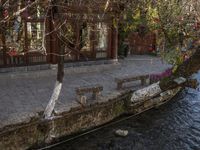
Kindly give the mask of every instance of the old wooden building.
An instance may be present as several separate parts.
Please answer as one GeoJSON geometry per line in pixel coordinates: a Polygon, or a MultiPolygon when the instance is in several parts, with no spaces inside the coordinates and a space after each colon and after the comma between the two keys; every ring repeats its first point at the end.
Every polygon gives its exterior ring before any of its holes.
{"type": "Polygon", "coordinates": [[[130,54],[146,54],[155,53],[156,51],[156,34],[152,32],[149,32],[143,35],[139,35],[141,34],[137,32],[134,32],[130,33],[128,38],[130,54]]]}
{"type": "Polygon", "coordinates": [[[32,6],[31,1],[19,0],[18,3],[14,1],[1,9],[1,20],[10,17],[10,20],[5,22],[1,22],[0,43],[0,67],[24,66],[41,64],[45,63],[50,64],[56,64],[58,59],[60,49],[64,48],[65,62],[71,62],[96,60],[105,59],[117,59],[118,41],[117,19],[118,7],[114,2],[110,1],[109,3],[105,0],[97,1],[77,0],[55,1],[55,3],[50,5],[46,2],[38,2],[32,6]],[[27,6],[30,6],[26,10],[15,16],[16,12],[27,6]]]}

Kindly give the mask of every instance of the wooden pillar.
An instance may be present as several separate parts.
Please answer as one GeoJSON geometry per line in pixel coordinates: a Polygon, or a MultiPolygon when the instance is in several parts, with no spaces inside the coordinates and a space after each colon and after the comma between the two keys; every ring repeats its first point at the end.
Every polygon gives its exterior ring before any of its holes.
{"type": "Polygon", "coordinates": [[[3,59],[4,65],[7,65],[7,61],[6,48],[7,50],[6,43],[6,38],[4,34],[2,34],[2,38],[3,50],[3,59]]]}
{"type": "Polygon", "coordinates": [[[75,50],[77,50],[77,51],[76,54],[77,52],[76,57],[76,61],[80,60],[80,51],[78,53],[78,50],[80,50],[80,23],[78,21],[75,25],[75,32],[74,30],[75,34],[75,40],[76,38],[75,45],[75,50]]]}
{"type": "Polygon", "coordinates": [[[112,59],[116,59],[117,61],[118,57],[118,27],[116,26],[115,28],[113,25],[112,30],[112,42],[111,57],[112,59]]]}
{"type": "Polygon", "coordinates": [[[47,34],[45,41],[46,39],[46,46],[45,44],[46,48],[46,52],[47,54],[46,59],[47,61],[45,62],[50,63],[52,63],[51,54],[50,56],[52,45],[51,46],[52,42],[52,34],[48,34],[51,32],[51,21],[49,17],[48,17],[45,24],[46,25],[45,29],[46,28],[45,34],[47,34]]]}
{"type": "Polygon", "coordinates": [[[27,22],[25,19],[25,51],[24,49],[25,55],[25,62],[27,66],[29,64],[29,60],[28,56],[29,56],[28,52],[29,44],[31,43],[28,43],[29,39],[28,38],[28,31],[27,22]]]}
{"type": "Polygon", "coordinates": [[[3,59],[4,65],[7,65],[7,60],[6,49],[3,49],[3,59]]]}
{"type": "Polygon", "coordinates": [[[110,23],[108,26],[109,27],[108,30],[108,43],[107,56],[108,59],[111,58],[112,42],[112,31],[110,23]]]}
{"type": "Polygon", "coordinates": [[[96,60],[96,54],[97,52],[95,46],[96,48],[97,43],[96,39],[98,38],[95,36],[95,32],[96,28],[95,30],[95,24],[94,24],[90,27],[92,28],[91,33],[90,39],[91,43],[91,51],[92,59],[95,60],[96,60]]]}
{"type": "Polygon", "coordinates": [[[51,27],[50,32],[52,32],[52,33],[51,34],[51,41],[50,39],[51,46],[50,50],[51,52],[51,56],[50,54],[51,58],[51,63],[53,64],[57,64],[58,60],[56,55],[54,54],[59,54],[59,50],[61,47],[60,43],[59,42],[59,38],[56,32],[57,32],[55,29],[56,25],[57,26],[56,22],[57,24],[56,20],[54,25],[51,20],[51,27]],[[53,31],[54,31],[53,33],[52,30],[53,31]]]}

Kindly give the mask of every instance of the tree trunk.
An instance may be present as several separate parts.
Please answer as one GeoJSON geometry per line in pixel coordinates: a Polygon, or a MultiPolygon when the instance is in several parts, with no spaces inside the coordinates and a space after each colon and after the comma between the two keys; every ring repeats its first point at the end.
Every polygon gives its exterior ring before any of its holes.
{"type": "Polygon", "coordinates": [[[60,56],[58,56],[58,63],[57,67],[58,65],[57,74],[57,81],[56,81],[54,89],[50,100],[44,112],[44,118],[47,119],[51,118],[57,101],[60,95],[60,94],[62,87],[64,75],[64,48],[62,47],[60,51],[60,56]]]}

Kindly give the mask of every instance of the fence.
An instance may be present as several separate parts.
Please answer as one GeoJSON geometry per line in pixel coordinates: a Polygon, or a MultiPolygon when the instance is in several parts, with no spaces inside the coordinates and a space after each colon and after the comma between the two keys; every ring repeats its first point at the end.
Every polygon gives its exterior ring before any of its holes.
{"type": "Polygon", "coordinates": [[[3,67],[8,67],[25,66],[32,65],[43,64],[47,62],[46,55],[44,55],[40,53],[30,53],[23,55],[14,55],[12,56],[8,54],[3,52],[2,50],[0,53],[0,65],[1,69],[3,67]]]}
{"type": "Polygon", "coordinates": [[[143,54],[150,53],[156,50],[156,34],[152,33],[148,33],[144,35],[140,35],[139,33],[135,32],[133,33],[131,33],[128,38],[129,42],[130,53],[133,54],[143,54]]]}

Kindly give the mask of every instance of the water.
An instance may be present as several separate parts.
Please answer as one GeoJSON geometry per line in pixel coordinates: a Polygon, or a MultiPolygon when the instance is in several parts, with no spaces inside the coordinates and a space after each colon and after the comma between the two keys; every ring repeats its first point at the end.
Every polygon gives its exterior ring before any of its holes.
{"type": "MultiPolygon", "coordinates": [[[[200,150],[200,91],[197,89],[186,89],[176,96],[172,101],[158,109],[153,109],[131,119],[124,121],[120,123],[106,128],[102,130],[80,138],[74,141],[72,141],[55,148],[52,148],[52,150],[200,150]],[[118,129],[124,129],[129,131],[128,137],[118,137],[113,133],[118,129]]],[[[200,71],[195,77],[200,81],[200,71]]]]}

